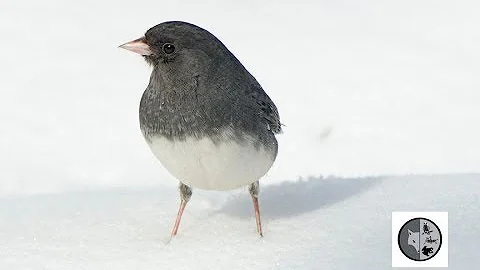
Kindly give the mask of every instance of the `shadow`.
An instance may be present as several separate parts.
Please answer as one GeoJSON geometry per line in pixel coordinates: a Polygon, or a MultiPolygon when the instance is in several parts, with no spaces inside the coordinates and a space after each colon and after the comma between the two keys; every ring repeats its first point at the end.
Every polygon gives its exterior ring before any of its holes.
{"type": "MultiPolygon", "coordinates": [[[[278,218],[295,216],[337,203],[362,192],[370,188],[380,182],[381,178],[377,177],[361,178],[336,178],[310,177],[294,182],[284,182],[279,184],[261,187],[259,199],[262,217],[269,218],[278,218]]],[[[216,213],[221,213],[242,218],[252,218],[252,198],[248,195],[242,195],[226,202],[216,213]]]]}

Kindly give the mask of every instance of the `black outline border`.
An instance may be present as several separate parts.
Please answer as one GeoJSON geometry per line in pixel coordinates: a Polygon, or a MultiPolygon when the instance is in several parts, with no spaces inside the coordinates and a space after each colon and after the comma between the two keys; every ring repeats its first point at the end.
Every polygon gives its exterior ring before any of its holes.
{"type": "Polygon", "coordinates": [[[397,243],[400,250],[405,257],[411,260],[416,261],[422,262],[431,259],[437,255],[441,248],[442,247],[443,239],[442,233],[439,227],[436,223],[431,220],[427,218],[421,217],[417,217],[409,220],[403,224],[398,233],[397,239],[397,243]],[[422,260],[420,258],[419,260],[411,258],[405,254],[405,253],[402,249],[400,243],[400,235],[405,225],[414,220],[418,220],[416,219],[423,219],[432,223],[437,229],[439,233],[440,237],[440,243],[438,248],[436,252],[431,256],[427,258],[422,260]]]}

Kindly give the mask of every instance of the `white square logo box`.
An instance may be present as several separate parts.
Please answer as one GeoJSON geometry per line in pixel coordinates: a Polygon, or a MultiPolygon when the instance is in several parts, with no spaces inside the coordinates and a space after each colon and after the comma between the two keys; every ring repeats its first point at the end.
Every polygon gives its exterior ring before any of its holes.
{"type": "Polygon", "coordinates": [[[448,212],[392,212],[392,267],[448,267],[448,212]],[[407,229],[405,225],[412,221],[421,220],[430,221],[428,226],[426,221],[423,230],[420,224],[418,230],[412,229],[407,229]],[[404,247],[411,245],[410,250],[417,244],[418,260],[409,258],[409,254],[404,247]],[[437,227],[441,237],[422,236],[422,240],[420,241],[420,235],[429,234],[433,231],[437,231],[436,228],[430,229],[431,226],[437,227]],[[425,249],[428,245],[427,242],[432,243],[438,247],[435,253],[431,250],[425,249]],[[407,236],[409,235],[407,244],[405,235],[407,236]]]}

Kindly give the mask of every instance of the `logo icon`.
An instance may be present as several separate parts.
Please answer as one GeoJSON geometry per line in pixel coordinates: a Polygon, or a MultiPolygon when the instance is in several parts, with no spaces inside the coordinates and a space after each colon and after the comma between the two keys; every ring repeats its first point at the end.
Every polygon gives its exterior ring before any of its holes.
{"type": "Polygon", "coordinates": [[[442,244],[442,235],[439,228],[432,220],[425,218],[417,217],[406,222],[401,228],[398,234],[398,245],[403,254],[408,258],[415,261],[425,261],[434,257],[440,249],[442,244]]]}
{"type": "Polygon", "coordinates": [[[392,267],[448,267],[448,212],[392,212],[392,267]]]}

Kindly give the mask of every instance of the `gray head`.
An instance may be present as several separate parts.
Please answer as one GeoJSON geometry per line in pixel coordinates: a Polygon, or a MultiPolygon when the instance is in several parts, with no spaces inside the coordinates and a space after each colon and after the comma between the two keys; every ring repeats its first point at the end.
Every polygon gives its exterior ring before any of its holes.
{"type": "Polygon", "coordinates": [[[146,61],[152,65],[154,69],[158,69],[163,72],[174,72],[178,77],[179,73],[183,73],[185,67],[191,75],[195,69],[200,70],[200,66],[212,64],[220,59],[226,59],[233,60],[236,64],[240,64],[236,58],[229,51],[216,37],[206,30],[195,25],[189,23],[178,21],[172,21],[159,24],[149,29],[142,38],[127,43],[120,46],[120,47],[143,55],[146,61]]]}

